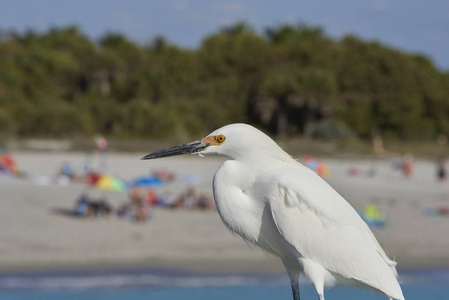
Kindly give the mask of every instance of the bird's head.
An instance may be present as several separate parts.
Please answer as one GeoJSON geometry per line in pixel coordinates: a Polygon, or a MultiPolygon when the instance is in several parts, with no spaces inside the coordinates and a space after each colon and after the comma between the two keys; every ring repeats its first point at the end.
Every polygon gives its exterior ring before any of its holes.
{"type": "Polygon", "coordinates": [[[247,124],[230,124],[214,131],[206,137],[196,141],[162,150],[147,155],[141,159],[152,159],[179,155],[184,154],[215,155],[219,155],[235,159],[243,159],[248,160],[262,155],[268,157],[284,159],[288,159],[291,157],[286,153],[269,137],[259,130],[247,124]]]}

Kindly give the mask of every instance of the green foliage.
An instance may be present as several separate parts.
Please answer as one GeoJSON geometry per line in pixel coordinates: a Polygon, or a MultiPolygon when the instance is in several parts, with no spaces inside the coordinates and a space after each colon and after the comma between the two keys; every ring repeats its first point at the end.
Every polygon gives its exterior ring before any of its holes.
{"type": "Polygon", "coordinates": [[[324,70],[313,68],[302,68],[291,65],[282,65],[268,70],[262,83],[261,88],[264,92],[272,97],[279,98],[295,95],[316,100],[330,101],[336,95],[336,84],[332,74],[324,70]]]}
{"type": "Polygon", "coordinates": [[[121,34],[109,32],[96,42],[91,40],[76,27],[55,28],[43,33],[28,31],[21,34],[0,29],[0,135],[67,137],[93,135],[97,132],[111,136],[126,137],[148,137],[182,139],[205,134],[218,127],[233,122],[251,122],[276,134],[296,134],[334,138],[360,137],[369,139],[374,132],[396,139],[426,139],[442,133],[449,135],[449,74],[438,71],[426,56],[408,54],[375,42],[364,41],[354,36],[347,36],[339,40],[330,39],[321,27],[310,27],[305,24],[277,26],[267,29],[264,35],[258,34],[245,23],[238,23],[206,37],[198,50],[183,49],[169,43],[162,37],[157,37],[148,45],[138,45],[121,34]]]}
{"type": "Polygon", "coordinates": [[[0,135],[5,135],[14,133],[17,125],[13,119],[8,115],[5,110],[0,109],[0,135]]]}

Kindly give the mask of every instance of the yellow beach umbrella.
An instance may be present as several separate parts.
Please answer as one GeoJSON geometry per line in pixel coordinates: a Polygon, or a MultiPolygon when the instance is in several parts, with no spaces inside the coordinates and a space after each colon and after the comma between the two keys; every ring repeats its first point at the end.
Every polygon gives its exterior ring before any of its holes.
{"type": "Polygon", "coordinates": [[[125,181],[115,176],[111,175],[102,175],[96,183],[95,186],[100,189],[104,190],[113,191],[126,191],[127,189],[127,185],[125,181]]]}

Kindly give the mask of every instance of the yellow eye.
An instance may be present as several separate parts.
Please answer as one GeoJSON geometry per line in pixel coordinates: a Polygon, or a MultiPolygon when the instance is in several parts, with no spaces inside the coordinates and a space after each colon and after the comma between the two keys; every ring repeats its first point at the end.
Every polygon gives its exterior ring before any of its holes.
{"type": "Polygon", "coordinates": [[[223,135],[220,135],[216,136],[216,141],[220,143],[223,143],[225,141],[225,137],[223,135]]]}

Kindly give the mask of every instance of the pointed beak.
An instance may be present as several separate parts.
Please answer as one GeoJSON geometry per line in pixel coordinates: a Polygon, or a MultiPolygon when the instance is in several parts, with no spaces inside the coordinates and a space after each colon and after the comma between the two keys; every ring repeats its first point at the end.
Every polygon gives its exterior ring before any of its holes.
{"type": "Polygon", "coordinates": [[[144,160],[174,156],[184,154],[191,154],[200,152],[210,145],[210,143],[207,143],[201,140],[196,141],[181,145],[172,147],[155,152],[147,155],[140,159],[144,160]]]}

